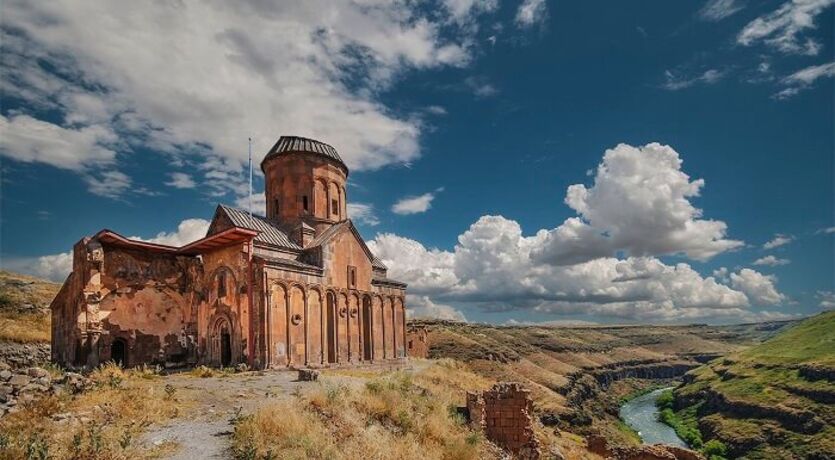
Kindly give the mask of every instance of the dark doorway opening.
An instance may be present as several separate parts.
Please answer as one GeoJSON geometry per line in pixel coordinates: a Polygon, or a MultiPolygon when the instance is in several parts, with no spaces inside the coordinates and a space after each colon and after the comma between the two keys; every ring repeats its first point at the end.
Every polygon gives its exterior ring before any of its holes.
{"type": "Polygon", "coordinates": [[[326,319],[327,323],[326,327],[327,343],[327,363],[336,363],[337,360],[336,355],[336,334],[335,325],[336,319],[335,300],[333,294],[328,293],[327,298],[327,308],[326,319]]]}
{"type": "Polygon", "coordinates": [[[372,342],[372,319],[373,321],[371,303],[370,298],[366,297],[363,300],[363,325],[362,329],[363,351],[363,359],[369,361],[373,359],[372,342]]]}
{"type": "Polygon", "coordinates": [[[125,367],[127,366],[127,345],[124,339],[119,338],[114,340],[111,345],[111,360],[120,366],[125,367]]]}
{"type": "Polygon", "coordinates": [[[224,367],[230,366],[232,362],[231,337],[229,330],[225,329],[221,331],[220,343],[221,347],[221,365],[224,367]]]}

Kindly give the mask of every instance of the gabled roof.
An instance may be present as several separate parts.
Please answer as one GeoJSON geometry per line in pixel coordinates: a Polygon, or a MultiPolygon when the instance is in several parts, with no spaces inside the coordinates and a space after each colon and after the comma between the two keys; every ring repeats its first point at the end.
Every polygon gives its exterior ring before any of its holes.
{"type": "Polygon", "coordinates": [[[376,256],[375,255],[372,261],[372,267],[376,269],[385,270],[387,270],[387,266],[383,263],[381,259],[380,259],[376,256]]]}
{"type": "Polygon", "coordinates": [[[311,153],[320,155],[335,161],[341,165],[345,170],[347,175],[348,169],[346,165],[339,155],[335,148],[325,143],[312,139],[296,136],[281,136],[262,161],[261,166],[263,171],[263,166],[266,161],[277,156],[298,152],[311,153]]]}
{"type": "Polygon", "coordinates": [[[352,232],[371,261],[372,267],[383,270],[388,269],[370,250],[362,237],[350,219],[345,220],[333,225],[318,235],[316,237],[305,249],[306,250],[318,247],[323,245],[335,237],[338,233],[344,229],[350,230],[352,232]]]}
{"type": "Polygon", "coordinates": [[[218,211],[223,212],[230,220],[234,226],[257,231],[258,235],[254,239],[255,242],[277,247],[295,250],[301,250],[302,248],[291,240],[284,231],[280,229],[277,223],[262,216],[254,215],[250,217],[249,212],[221,204],[218,207],[218,211]]]}

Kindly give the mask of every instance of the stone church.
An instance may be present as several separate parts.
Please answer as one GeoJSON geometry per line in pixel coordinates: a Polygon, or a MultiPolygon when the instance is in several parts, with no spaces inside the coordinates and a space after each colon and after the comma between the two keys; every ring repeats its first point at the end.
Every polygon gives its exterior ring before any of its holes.
{"type": "Polygon", "coordinates": [[[346,183],[349,170],[334,148],[316,140],[283,135],[260,163],[266,182],[266,218],[224,205],[218,205],[206,236],[181,248],[129,239],[107,228],[73,246],[73,269],[52,304],[52,361],[65,366],[93,366],[111,359],[126,366],[157,364],[169,367],[197,365],[230,366],[244,363],[253,368],[312,367],[405,358],[405,284],[388,278],[386,266],[374,256],[347,215],[346,183]]]}

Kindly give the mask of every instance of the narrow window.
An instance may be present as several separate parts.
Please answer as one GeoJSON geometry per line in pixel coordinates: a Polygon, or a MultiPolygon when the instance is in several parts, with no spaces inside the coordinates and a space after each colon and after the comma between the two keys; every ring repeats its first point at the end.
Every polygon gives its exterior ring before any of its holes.
{"type": "Polygon", "coordinates": [[[356,288],[356,267],[352,266],[348,266],[348,276],[349,288],[356,288]]]}
{"type": "Polygon", "coordinates": [[[332,213],[333,215],[337,215],[339,214],[338,205],[338,200],[336,199],[332,199],[332,213]]]}
{"type": "Polygon", "coordinates": [[[226,295],[226,275],[224,272],[220,272],[218,276],[218,297],[225,297],[226,295]]]}
{"type": "Polygon", "coordinates": [[[303,204],[303,208],[306,213],[308,210],[308,198],[307,196],[303,196],[302,198],[303,204]]]}
{"type": "Polygon", "coordinates": [[[279,212],[279,201],[276,197],[276,199],[274,199],[274,213],[272,213],[276,216],[278,216],[279,212]]]}

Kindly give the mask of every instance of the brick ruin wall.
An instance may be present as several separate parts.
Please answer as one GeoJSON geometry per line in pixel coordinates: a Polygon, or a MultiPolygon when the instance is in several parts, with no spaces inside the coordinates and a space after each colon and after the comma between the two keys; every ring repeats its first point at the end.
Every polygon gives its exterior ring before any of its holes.
{"type": "Polygon", "coordinates": [[[409,326],[406,333],[406,348],[408,357],[426,359],[429,357],[429,336],[427,328],[423,327],[419,327],[409,326]]]}
{"type": "Polygon", "coordinates": [[[514,454],[517,459],[539,459],[541,455],[541,450],[533,431],[533,404],[529,391],[517,383],[508,383],[504,382],[495,384],[489,391],[473,393],[467,393],[467,405],[471,426],[476,429],[483,430],[486,438],[498,446],[514,454]]]}

